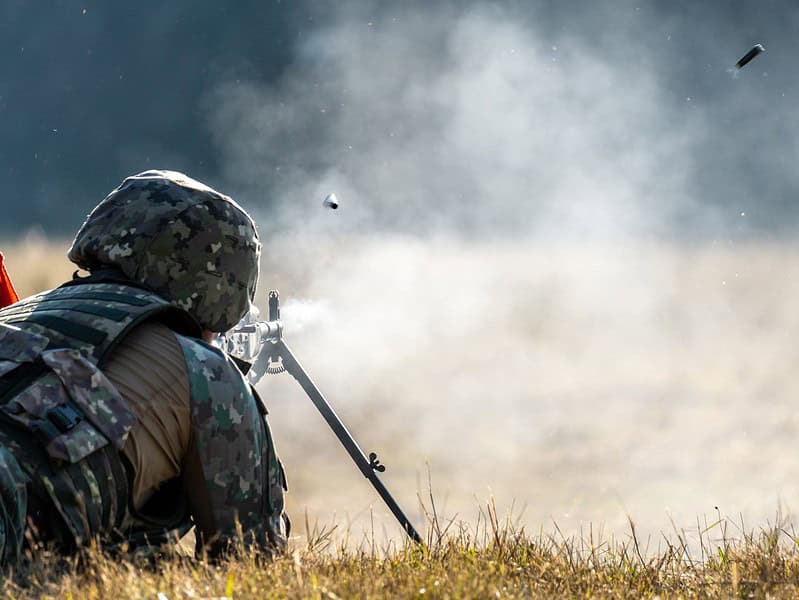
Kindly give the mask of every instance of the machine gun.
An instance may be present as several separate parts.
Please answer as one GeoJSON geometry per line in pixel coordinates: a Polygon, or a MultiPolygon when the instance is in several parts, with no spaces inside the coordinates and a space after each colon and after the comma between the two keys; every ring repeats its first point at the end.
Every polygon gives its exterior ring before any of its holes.
{"type": "Polygon", "coordinates": [[[268,321],[259,320],[259,311],[254,306],[239,324],[219,339],[218,344],[231,355],[252,364],[248,375],[253,385],[265,374],[277,374],[287,371],[299,384],[319,411],[361,472],[371,483],[409,537],[418,544],[423,544],[422,539],[376,473],[385,471],[385,466],[379,462],[375,451],[366,456],[333,409],[298,361],[283,339],[283,326],[280,319],[279,294],[273,290],[268,293],[268,321]]]}

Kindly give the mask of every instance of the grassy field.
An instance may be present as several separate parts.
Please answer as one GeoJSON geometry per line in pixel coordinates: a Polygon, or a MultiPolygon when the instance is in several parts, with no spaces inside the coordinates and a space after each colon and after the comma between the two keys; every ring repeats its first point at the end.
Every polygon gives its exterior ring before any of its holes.
{"type": "Polygon", "coordinates": [[[17,291],[21,298],[54,287],[71,278],[76,267],[67,260],[65,254],[69,243],[63,240],[50,241],[43,237],[33,234],[24,239],[2,244],[0,239],[0,251],[4,256],[4,261],[17,291]]]}
{"type": "Polygon", "coordinates": [[[228,559],[214,564],[188,557],[184,547],[163,548],[163,554],[152,560],[111,557],[94,548],[67,562],[43,553],[6,579],[0,579],[0,592],[7,598],[284,598],[546,598],[557,597],[626,598],[795,598],[799,591],[799,554],[796,537],[777,526],[735,538],[726,536],[727,521],[715,522],[699,532],[703,540],[695,557],[679,536],[655,555],[644,555],[632,524],[627,542],[597,539],[590,533],[581,539],[539,535],[531,536],[498,518],[491,504],[481,513],[485,520],[472,531],[461,523],[442,527],[431,515],[425,548],[407,544],[400,547],[333,547],[330,531],[311,529],[287,553],[270,559],[252,550],[237,549],[228,559]],[[722,539],[710,542],[714,529],[722,539]]]}
{"type": "MultiPolygon", "coordinates": [[[[262,289],[281,289],[287,340],[365,450],[377,450],[388,469],[383,479],[429,542],[427,551],[405,547],[401,532],[292,380],[286,376],[267,378],[259,385],[289,478],[288,510],[296,522],[322,523],[328,529],[296,528],[288,555],[267,563],[248,553],[216,567],[181,556],[163,559],[154,567],[93,554],[83,568],[40,557],[30,573],[4,580],[2,592],[13,597],[212,597],[383,597],[603,597],[795,597],[799,592],[799,554],[790,507],[799,495],[796,461],[799,334],[799,247],[777,243],[675,245],[634,243],[600,244],[431,241],[367,238],[338,240],[269,239],[262,265],[262,289]],[[440,507],[433,519],[427,488],[432,487],[440,507]]],[[[64,257],[66,242],[30,237],[0,245],[22,296],[52,287],[70,277],[74,268],[64,257]]]]}

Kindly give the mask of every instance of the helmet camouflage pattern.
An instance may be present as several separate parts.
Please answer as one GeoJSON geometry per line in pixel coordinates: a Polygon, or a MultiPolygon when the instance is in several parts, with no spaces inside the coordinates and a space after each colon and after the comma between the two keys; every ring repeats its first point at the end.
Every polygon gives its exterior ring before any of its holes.
{"type": "Polygon", "coordinates": [[[254,222],[246,212],[232,199],[181,173],[171,171],[151,170],[127,178],[92,211],[78,233],[68,253],[68,259],[89,272],[107,266],[117,267],[129,278],[145,286],[193,315],[204,329],[222,333],[236,324],[249,309],[257,285],[260,245],[254,222]]]}

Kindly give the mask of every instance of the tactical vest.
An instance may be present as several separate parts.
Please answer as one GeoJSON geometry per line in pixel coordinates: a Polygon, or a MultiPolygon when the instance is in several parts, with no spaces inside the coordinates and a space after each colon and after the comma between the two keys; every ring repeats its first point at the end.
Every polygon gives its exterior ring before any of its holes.
{"type": "Polygon", "coordinates": [[[137,420],[113,384],[103,375],[102,368],[114,348],[132,329],[145,321],[158,320],[179,333],[193,337],[201,335],[200,327],[188,313],[149,291],[117,283],[71,283],[27,298],[0,311],[0,443],[11,451],[28,478],[34,497],[46,505],[54,505],[60,517],[57,525],[50,521],[61,544],[76,546],[95,536],[111,534],[118,529],[128,509],[129,477],[121,455],[128,433],[137,420]]]}

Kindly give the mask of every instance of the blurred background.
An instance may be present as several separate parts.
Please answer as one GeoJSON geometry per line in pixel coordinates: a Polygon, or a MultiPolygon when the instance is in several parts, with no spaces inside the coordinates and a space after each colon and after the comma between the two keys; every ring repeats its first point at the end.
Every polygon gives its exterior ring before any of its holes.
{"type": "MultiPolygon", "coordinates": [[[[280,288],[288,342],[366,450],[376,450],[388,468],[384,479],[414,521],[424,523],[416,494],[427,496],[430,479],[440,515],[473,524],[489,497],[529,528],[579,533],[589,527],[624,537],[629,515],[655,545],[661,534],[724,514],[753,528],[790,512],[799,491],[793,448],[797,433],[797,265],[799,120],[795,118],[798,10],[787,0],[724,7],[692,2],[624,2],[606,6],[588,2],[334,2],[51,3],[46,10],[18,0],[0,6],[0,245],[19,290],[27,294],[57,285],[73,271],[63,253],[87,213],[127,175],[153,168],[178,169],[235,197],[257,220],[264,244],[261,289],[280,288]],[[738,72],[734,63],[757,42],[767,50],[738,72]],[[336,212],[321,205],[330,191],[341,201],[336,212]]],[[[356,541],[364,535],[400,540],[399,529],[297,386],[283,375],[259,383],[289,478],[294,519],[334,523],[356,541]]]]}

